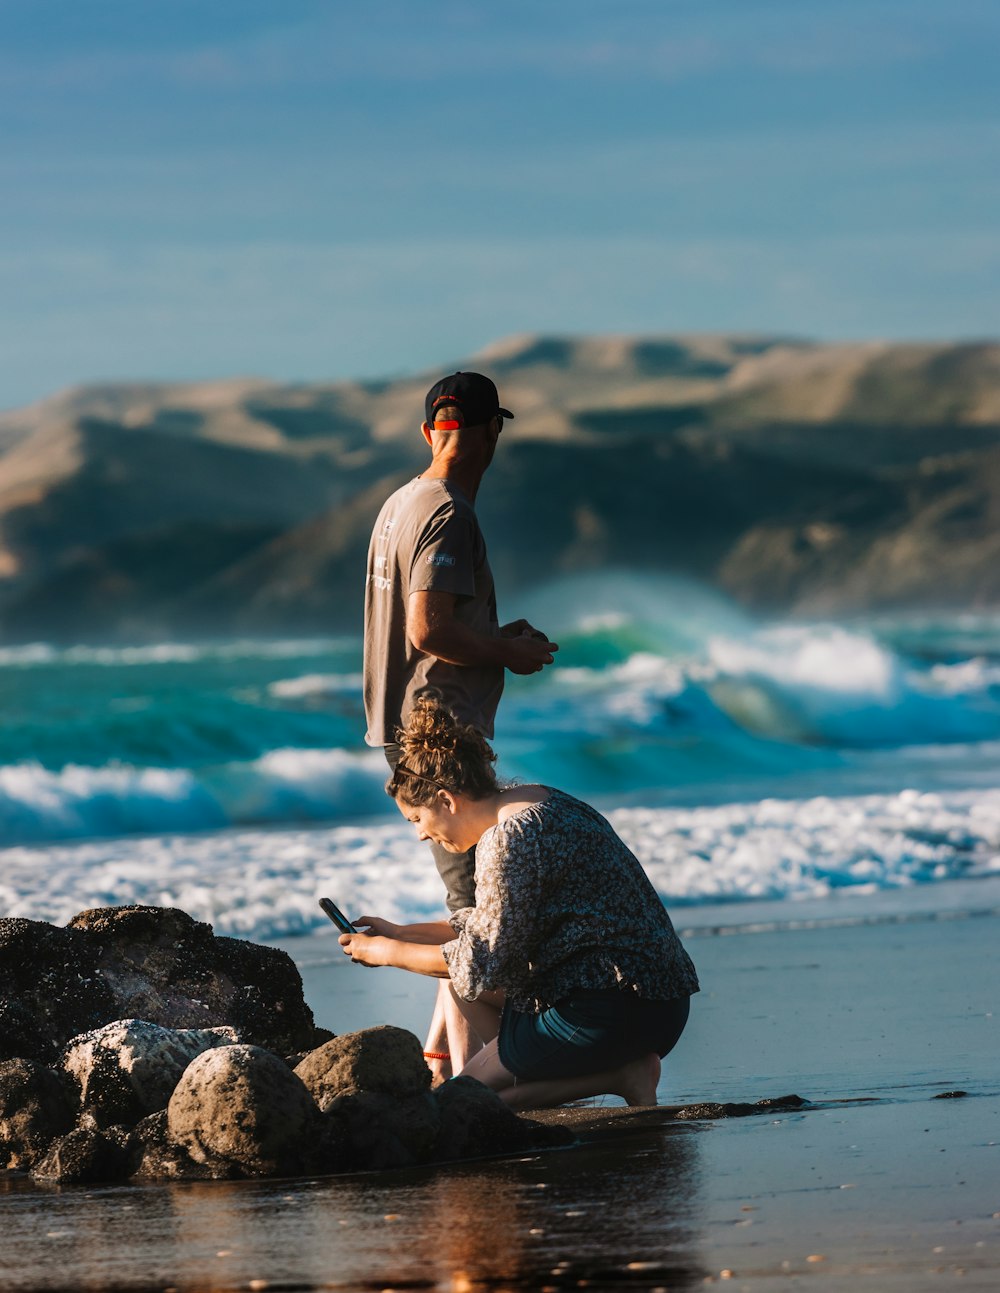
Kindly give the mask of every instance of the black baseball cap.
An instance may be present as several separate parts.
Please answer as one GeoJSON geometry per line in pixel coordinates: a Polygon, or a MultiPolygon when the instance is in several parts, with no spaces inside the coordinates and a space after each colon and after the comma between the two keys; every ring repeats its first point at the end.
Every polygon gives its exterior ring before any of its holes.
{"type": "Polygon", "coordinates": [[[509,419],[515,415],[499,405],[497,388],[491,379],[479,373],[460,371],[439,381],[430,389],[425,399],[425,416],[427,424],[434,426],[436,409],[447,406],[454,406],[462,411],[462,423],[438,424],[456,430],[461,426],[477,426],[485,424],[497,414],[509,419]]]}

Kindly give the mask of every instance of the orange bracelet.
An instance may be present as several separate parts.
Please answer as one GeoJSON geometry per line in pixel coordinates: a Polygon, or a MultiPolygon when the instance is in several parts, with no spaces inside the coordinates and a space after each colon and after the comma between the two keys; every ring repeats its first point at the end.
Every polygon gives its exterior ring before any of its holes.
{"type": "Polygon", "coordinates": [[[450,1054],[448,1053],[428,1052],[424,1051],[423,1055],[425,1059],[438,1060],[450,1060],[450,1054]]]}

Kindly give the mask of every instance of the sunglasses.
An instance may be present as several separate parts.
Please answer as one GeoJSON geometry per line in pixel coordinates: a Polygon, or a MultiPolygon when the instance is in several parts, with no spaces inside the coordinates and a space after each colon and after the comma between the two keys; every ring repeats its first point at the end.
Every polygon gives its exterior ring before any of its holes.
{"type": "Polygon", "coordinates": [[[431,785],[442,790],[448,791],[448,788],[439,781],[416,772],[399,761],[395,767],[389,784],[394,788],[400,788],[400,775],[402,774],[431,785]]]}

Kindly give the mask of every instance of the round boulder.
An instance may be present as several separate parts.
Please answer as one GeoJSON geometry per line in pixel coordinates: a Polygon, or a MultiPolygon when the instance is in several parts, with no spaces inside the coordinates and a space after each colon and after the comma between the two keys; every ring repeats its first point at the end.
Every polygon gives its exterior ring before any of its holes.
{"type": "Polygon", "coordinates": [[[424,1060],[422,1046],[414,1034],[394,1026],[384,1025],[339,1036],[310,1052],[295,1068],[295,1072],[307,1087],[320,1109],[326,1110],[337,1097],[373,1092],[393,1096],[405,1096],[428,1092],[433,1077],[424,1060]]]}
{"type": "Polygon", "coordinates": [[[97,1126],[132,1125],[149,1114],[165,1108],[176,1085],[189,1063],[205,1050],[240,1042],[235,1029],[227,1027],[204,1029],[172,1029],[139,1019],[123,1019],[72,1039],[64,1052],[63,1067],[79,1086],[83,1108],[91,1114],[97,1126]]]}
{"type": "Polygon", "coordinates": [[[188,1066],[171,1096],[167,1110],[168,1138],[185,1149],[196,1162],[208,1164],[223,1163],[247,1177],[296,1173],[309,1158],[310,1142],[320,1122],[317,1107],[303,1083],[277,1055],[253,1045],[231,1045],[203,1052],[188,1066]]]}

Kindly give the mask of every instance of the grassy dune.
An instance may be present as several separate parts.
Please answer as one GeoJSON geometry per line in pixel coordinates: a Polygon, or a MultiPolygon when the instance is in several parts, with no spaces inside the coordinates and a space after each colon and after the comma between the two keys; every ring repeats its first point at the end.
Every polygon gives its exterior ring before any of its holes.
{"type": "MultiPolygon", "coordinates": [[[[817,344],[789,338],[713,336],[629,338],[528,336],[507,339],[450,366],[483,368],[494,376],[518,418],[506,433],[479,502],[500,584],[526,587],[563,573],[619,566],[689,574],[721,588],[750,608],[801,614],[846,613],[878,608],[997,606],[1000,593],[1000,344],[817,344]]],[[[286,632],[356,628],[360,611],[363,559],[371,521],[384,494],[426,461],[419,428],[423,392],[437,373],[377,382],[290,385],[245,378],[188,385],[108,384],[73,389],[0,417],[0,627],[4,640],[146,637],[180,633],[286,632]]]]}

